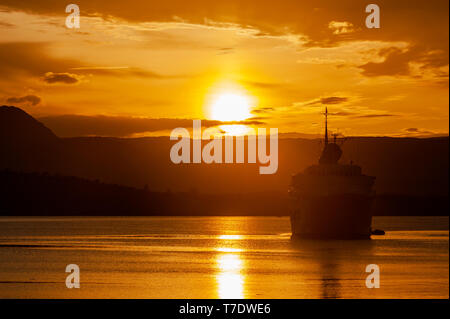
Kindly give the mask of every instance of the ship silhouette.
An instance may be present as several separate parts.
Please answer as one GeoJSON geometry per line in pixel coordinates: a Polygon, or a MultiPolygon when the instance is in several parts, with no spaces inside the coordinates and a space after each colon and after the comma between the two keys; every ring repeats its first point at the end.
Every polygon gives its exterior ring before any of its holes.
{"type": "Polygon", "coordinates": [[[371,207],[374,196],[373,186],[375,181],[375,177],[364,175],[360,166],[349,164],[342,164],[338,163],[342,153],[340,146],[336,143],[336,136],[333,142],[328,142],[328,111],[326,107],[325,114],[325,134],[324,147],[318,164],[307,167],[304,171],[293,176],[289,191],[293,202],[291,214],[292,238],[329,239],[369,239],[372,232],[371,227],[372,216],[371,207]]]}

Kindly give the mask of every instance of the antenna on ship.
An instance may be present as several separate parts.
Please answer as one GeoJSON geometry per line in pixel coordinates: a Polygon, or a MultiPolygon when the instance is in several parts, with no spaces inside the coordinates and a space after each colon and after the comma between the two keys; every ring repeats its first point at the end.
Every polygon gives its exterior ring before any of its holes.
{"type": "Polygon", "coordinates": [[[325,146],[329,145],[328,144],[328,136],[327,123],[327,119],[328,113],[327,108],[326,106],[325,117],[325,146]]]}

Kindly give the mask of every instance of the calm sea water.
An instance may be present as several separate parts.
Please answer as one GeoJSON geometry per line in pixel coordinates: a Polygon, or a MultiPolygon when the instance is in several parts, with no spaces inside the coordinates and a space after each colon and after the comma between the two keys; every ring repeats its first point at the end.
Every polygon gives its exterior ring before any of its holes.
{"type": "Polygon", "coordinates": [[[449,298],[449,244],[448,217],[374,217],[374,227],[386,230],[386,236],[375,236],[369,241],[291,241],[289,219],[285,217],[115,217],[108,218],[63,217],[1,217],[0,222],[0,298],[449,298]],[[78,264],[81,271],[81,289],[68,289],[65,284],[66,276],[65,269],[67,264],[78,264]],[[368,289],[365,284],[367,264],[377,264],[380,269],[380,289],[368,289]]]}

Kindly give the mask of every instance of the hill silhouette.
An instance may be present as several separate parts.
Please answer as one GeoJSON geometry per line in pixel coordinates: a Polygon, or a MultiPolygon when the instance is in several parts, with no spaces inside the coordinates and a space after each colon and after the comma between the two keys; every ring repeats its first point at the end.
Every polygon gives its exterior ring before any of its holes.
{"type": "Polygon", "coordinates": [[[33,144],[46,145],[53,144],[58,141],[58,137],[48,128],[21,109],[13,106],[0,106],[0,142],[3,147],[8,144],[16,144],[29,145],[33,144]]]}
{"type": "MultiPolygon", "coordinates": [[[[141,190],[146,184],[148,192],[156,194],[197,194],[197,205],[206,205],[207,201],[214,199],[217,203],[209,207],[219,212],[218,204],[231,214],[233,210],[246,214],[254,214],[259,209],[268,212],[265,207],[275,210],[274,215],[287,213],[286,194],[291,175],[318,161],[321,148],[320,140],[293,138],[283,138],[279,140],[279,169],[275,175],[259,175],[257,164],[173,164],[169,158],[170,149],[174,142],[167,137],[141,138],[132,139],[99,137],[57,138],[49,129],[19,108],[2,106],[0,110],[0,146],[2,153],[0,160],[0,170],[21,173],[46,173],[51,176],[71,176],[141,190]],[[258,201],[267,205],[257,205],[258,201]]],[[[403,213],[415,198],[417,203],[416,207],[422,207],[422,211],[429,207],[423,214],[431,214],[442,207],[441,203],[434,208],[433,204],[448,199],[448,137],[423,139],[411,138],[361,138],[350,138],[344,144],[342,162],[352,161],[363,167],[363,173],[377,177],[375,188],[380,199],[384,198],[383,210],[396,214],[403,213]],[[392,201],[397,201],[399,209],[393,209],[392,201]]]]}

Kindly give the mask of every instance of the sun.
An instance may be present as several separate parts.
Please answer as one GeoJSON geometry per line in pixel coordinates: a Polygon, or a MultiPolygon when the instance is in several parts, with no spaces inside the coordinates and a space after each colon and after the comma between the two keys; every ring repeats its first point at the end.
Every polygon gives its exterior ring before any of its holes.
{"type": "Polygon", "coordinates": [[[250,99],[246,96],[241,94],[231,93],[222,93],[217,96],[213,101],[211,105],[210,112],[212,120],[225,121],[241,121],[247,119],[251,116],[250,110],[251,108],[250,103],[250,99]]]}

